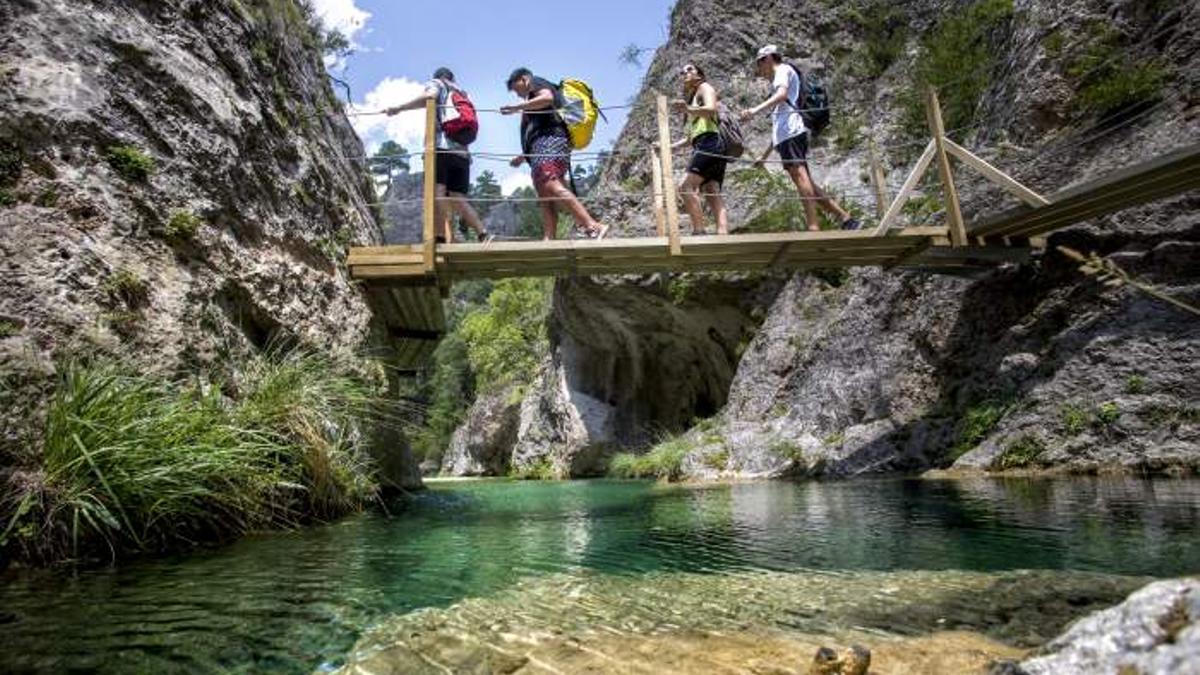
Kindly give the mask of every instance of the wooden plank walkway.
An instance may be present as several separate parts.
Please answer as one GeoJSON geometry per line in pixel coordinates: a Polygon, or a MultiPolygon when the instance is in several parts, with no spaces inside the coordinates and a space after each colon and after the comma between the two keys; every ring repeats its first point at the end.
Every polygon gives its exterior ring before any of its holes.
{"type": "MultiPolygon", "coordinates": [[[[876,237],[867,232],[797,232],[686,237],[680,240],[680,255],[672,255],[669,237],[614,239],[443,244],[436,247],[434,275],[426,274],[420,245],[352,248],[347,262],[354,279],[399,286],[424,286],[470,279],[545,276],[645,274],[659,272],[707,272],[789,270],[865,266],[890,266],[925,265],[932,260],[925,254],[932,248],[946,249],[933,258],[951,265],[995,257],[995,250],[980,258],[980,247],[950,247],[946,228],[926,227],[895,231],[884,237],[876,237]]],[[[1020,257],[1026,250],[1013,248],[1008,257],[1020,257]]]]}

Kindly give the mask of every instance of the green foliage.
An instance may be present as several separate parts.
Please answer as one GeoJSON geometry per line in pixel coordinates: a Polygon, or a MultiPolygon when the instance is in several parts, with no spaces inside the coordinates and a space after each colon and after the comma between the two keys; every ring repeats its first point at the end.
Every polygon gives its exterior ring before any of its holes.
{"type": "Polygon", "coordinates": [[[552,282],[545,279],[507,279],[496,283],[488,299],[487,308],[465,316],[461,326],[461,333],[467,347],[468,358],[480,391],[490,391],[510,383],[524,383],[532,380],[539,360],[549,347],[545,327],[552,282]]]}
{"type": "Polygon", "coordinates": [[[1149,425],[1155,428],[1176,431],[1180,426],[1200,424],[1200,406],[1154,404],[1145,407],[1138,411],[1138,416],[1145,420],[1149,425]]]}
{"type": "Polygon", "coordinates": [[[835,432],[825,437],[822,441],[824,445],[834,447],[841,446],[845,441],[845,436],[843,432],[835,432]]]}
{"type": "Polygon", "coordinates": [[[1127,394],[1134,395],[1140,394],[1145,392],[1146,386],[1145,378],[1136,374],[1127,376],[1125,390],[1127,394]]]}
{"type": "Polygon", "coordinates": [[[950,450],[949,459],[953,461],[972,449],[985,439],[996,427],[999,423],[1014,407],[1010,402],[993,400],[989,400],[973,406],[968,409],[959,423],[958,440],[950,450]]]}
{"type": "Polygon", "coordinates": [[[20,333],[22,327],[17,323],[8,319],[0,319],[0,339],[12,337],[20,333]]]}
{"type": "Polygon", "coordinates": [[[1037,437],[1030,435],[1025,435],[1015,441],[1007,447],[997,461],[997,466],[1002,470],[1008,470],[1026,467],[1033,463],[1037,456],[1045,451],[1045,447],[1037,437]]]}
{"type": "Polygon", "coordinates": [[[410,169],[410,159],[406,148],[391,140],[386,140],[368,161],[371,172],[377,176],[386,177],[389,182],[399,175],[408,173],[410,169]]]}
{"type": "Polygon", "coordinates": [[[524,480],[557,480],[559,476],[550,460],[545,457],[540,457],[534,462],[528,465],[521,467],[515,467],[510,470],[509,477],[524,480]]]}
{"type": "Polygon", "coordinates": [[[1087,426],[1088,422],[1088,416],[1085,411],[1075,406],[1070,405],[1066,405],[1061,409],[1060,416],[1064,433],[1069,436],[1075,436],[1082,432],[1087,426]]]}
{"type": "Polygon", "coordinates": [[[427,387],[429,399],[424,425],[414,434],[413,443],[414,451],[423,459],[440,459],[448,445],[455,429],[462,423],[474,393],[473,377],[470,368],[466,344],[459,332],[451,331],[439,344],[434,353],[433,360],[432,378],[427,387]]]}
{"type": "Polygon", "coordinates": [[[1131,55],[1121,58],[1123,36],[1107,22],[1096,22],[1089,26],[1084,44],[1076,55],[1068,61],[1065,72],[1075,83],[1077,100],[1084,109],[1098,116],[1106,116],[1159,99],[1168,77],[1167,69],[1160,59],[1138,60],[1131,55]]]}
{"type": "Polygon", "coordinates": [[[620,183],[620,186],[623,191],[630,192],[640,192],[648,189],[648,185],[644,176],[636,174],[624,178],[620,183]]]}
{"type": "Polygon", "coordinates": [[[906,201],[902,208],[902,213],[908,216],[910,223],[916,224],[927,222],[937,213],[943,209],[940,192],[935,189],[929,189],[919,195],[913,197],[906,201]]]}
{"type": "MultiPolygon", "coordinates": [[[[494,173],[489,170],[484,170],[477,177],[470,191],[470,196],[477,199],[492,200],[502,198],[502,188],[494,173]]],[[[481,201],[472,204],[482,219],[486,217],[499,202],[481,201]]]]}
{"type": "Polygon", "coordinates": [[[715,470],[720,471],[725,469],[729,461],[730,455],[728,448],[722,447],[721,449],[704,457],[703,461],[706,466],[715,470]]]}
{"type": "Polygon", "coordinates": [[[10,187],[16,184],[22,172],[23,156],[21,148],[14,142],[0,139],[0,187],[10,187]]]}
{"type": "Polygon", "coordinates": [[[680,306],[684,304],[687,300],[689,295],[696,284],[696,280],[694,276],[683,274],[671,275],[667,283],[667,292],[673,304],[680,306]]]}
{"type": "Polygon", "coordinates": [[[120,268],[106,280],[101,289],[114,301],[123,303],[127,308],[136,309],[146,306],[149,301],[149,288],[147,282],[134,271],[128,268],[120,268]]]}
{"type": "Polygon", "coordinates": [[[920,51],[913,69],[914,85],[901,96],[904,109],[902,124],[912,136],[928,136],[924,87],[930,84],[938,90],[944,123],[948,130],[970,125],[987,85],[1000,63],[1001,49],[997,48],[1001,37],[1009,28],[1014,11],[1012,0],[980,0],[962,10],[946,15],[937,26],[923,37],[920,51]]]}
{"type": "Polygon", "coordinates": [[[791,461],[797,464],[802,464],[806,461],[803,449],[797,444],[788,440],[782,440],[773,444],[769,449],[770,453],[791,461]]]}
{"type": "Polygon", "coordinates": [[[178,385],[108,365],[67,364],[47,414],[44,456],[45,485],[31,487],[22,495],[5,532],[23,532],[28,538],[52,540],[76,554],[97,550],[102,542],[114,556],[119,551],[160,551],[241,534],[257,528],[292,526],[307,514],[327,517],[358,506],[374,493],[366,465],[349,451],[344,431],[372,409],[370,388],[326,358],[299,351],[276,352],[250,370],[239,400],[230,404],[215,389],[178,385]]]}
{"type": "Polygon", "coordinates": [[[1110,426],[1116,422],[1120,416],[1120,410],[1118,406],[1115,402],[1110,401],[1102,404],[1097,408],[1096,415],[1098,421],[1105,426],[1110,426]]]}
{"type": "Polygon", "coordinates": [[[34,205],[44,208],[51,208],[57,205],[59,197],[57,190],[53,187],[48,187],[39,194],[34,200],[34,205]]]}
{"type": "Polygon", "coordinates": [[[782,173],[775,173],[764,170],[746,170],[732,173],[730,177],[739,190],[751,197],[749,211],[755,215],[743,226],[742,231],[756,233],[782,232],[806,229],[806,218],[803,203],[795,198],[797,194],[796,188],[787,175],[782,173]]]}
{"type": "Polygon", "coordinates": [[[660,443],[645,454],[620,453],[613,457],[609,466],[609,475],[620,478],[653,478],[670,481],[678,481],[682,476],[682,462],[692,447],[683,437],[677,437],[660,443]]]}
{"type": "Polygon", "coordinates": [[[522,201],[515,201],[518,219],[517,235],[524,238],[541,239],[543,235],[543,227],[538,202],[528,201],[537,197],[537,192],[531,187],[525,186],[514,190],[511,197],[522,201]]]}
{"type": "Polygon", "coordinates": [[[875,2],[860,12],[851,8],[849,11],[851,19],[861,28],[863,35],[860,57],[853,59],[852,68],[859,77],[872,79],[880,76],[903,55],[908,36],[908,19],[897,6],[883,2],[875,2]]]}
{"type": "Polygon", "coordinates": [[[14,206],[17,202],[17,198],[14,193],[7,189],[0,188],[0,207],[9,207],[14,206]]]}
{"type": "Polygon", "coordinates": [[[859,118],[848,115],[839,115],[833,121],[831,127],[833,147],[839,152],[846,153],[860,146],[864,140],[863,125],[859,118]]]}
{"type": "Polygon", "coordinates": [[[203,221],[193,213],[184,211],[180,211],[173,214],[169,219],[165,229],[164,234],[168,240],[177,241],[187,241],[192,239],[198,231],[203,221]]]}
{"type": "Polygon", "coordinates": [[[155,170],[155,164],[154,159],[133,145],[111,146],[107,152],[106,158],[109,164],[120,176],[132,182],[145,182],[155,170]]]}

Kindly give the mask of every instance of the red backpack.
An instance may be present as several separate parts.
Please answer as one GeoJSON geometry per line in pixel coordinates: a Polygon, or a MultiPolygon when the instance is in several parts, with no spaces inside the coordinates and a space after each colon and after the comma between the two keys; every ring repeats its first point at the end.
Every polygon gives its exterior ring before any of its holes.
{"type": "Polygon", "coordinates": [[[475,141],[478,135],[479,127],[476,109],[465,93],[456,87],[446,86],[449,98],[457,114],[455,118],[443,121],[440,126],[444,134],[448,139],[465,146],[475,141]]]}

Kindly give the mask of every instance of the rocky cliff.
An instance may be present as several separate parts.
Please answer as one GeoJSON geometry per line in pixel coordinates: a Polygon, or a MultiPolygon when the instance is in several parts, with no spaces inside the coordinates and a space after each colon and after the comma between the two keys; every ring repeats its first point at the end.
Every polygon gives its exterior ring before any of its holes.
{"type": "MultiPolygon", "coordinates": [[[[839,476],[930,468],[1178,471],[1200,466],[1200,319],[1127,287],[1109,287],[1088,279],[1055,249],[1061,245],[1102,255],[1144,281],[1195,305],[1200,293],[1200,200],[1193,193],[1092,221],[1050,237],[1031,263],[968,279],[859,269],[844,275],[797,276],[788,283],[740,360],[720,417],[687,435],[695,449],[683,461],[683,474],[693,478],[839,476]]],[[[834,121],[811,155],[813,176],[858,213],[875,211],[868,176],[868,138],[876,142],[893,192],[928,138],[916,82],[938,84],[951,136],[1044,194],[1200,139],[1196,78],[1200,72],[1200,14],[1191,3],[1007,0],[902,3],[680,0],[673,10],[669,40],[658,50],[598,191],[604,217],[642,235],[654,227],[641,187],[650,183],[647,146],[657,138],[653,95],[678,96],[680,68],[689,61],[701,65],[731,109],[756,104],[769,93],[750,71],[756,49],[771,42],[831,83],[834,121]]],[[[793,194],[787,185],[745,165],[734,165],[726,185],[733,231],[775,226],[801,227],[798,209],[776,202],[793,194]]],[[[961,166],[955,174],[968,221],[1008,207],[1011,199],[961,166]]],[[[902,218],[911,225],[944,223],[937,182],[925,181],[902,218]]],[[[551,322],[569,324],[594,317],[590,309],[559,303],[551,322]]],[[[764,148],[770,131],[765,115],[746,126],[752,153],[764,148]]],[[[636,372],[636,359],[617,368],[636,372]]]]}
{"type": "Polygon", "coordinates": [[[236,376],[238,364],[278,342],[295,343],[342,354],[381,349],[363,293],[350,281],[342,263],[347,245],[379,243],[382,233],[369,206],[375,197],[362,160],[363,148],[341,111],[322,64],[320,38],[304,5],[290,0],[174,0],[159,2],[20,0],[0,5],[0,251],[6,282],[0,294],[0,366],[2,370],[3,464],[32,461],[39,440],[41,403],[62,362],[104,354],[168,377],[204,371],[236,376]]]}

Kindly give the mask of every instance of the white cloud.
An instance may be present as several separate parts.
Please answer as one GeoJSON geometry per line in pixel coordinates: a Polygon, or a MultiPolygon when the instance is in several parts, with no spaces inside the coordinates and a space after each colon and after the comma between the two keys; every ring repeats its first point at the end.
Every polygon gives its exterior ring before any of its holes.
{"type": "Polygon", "coordinates": [[[351,43],[355,44],[355,37],[363,29],[372,14],[357,7],[354,0],[312,0],[313,7],[327,29],[332,29],[341,32],[351,43]]]}
{"type": "MultiPolygon", "coordinates": [[[[367,148],[368,154],[373,154],[385,140],[395,141],[410,151],[419,153],[423,144],[425,119],[423,108],[390,116],[374,114],[351,116],[353,126],[367,148]]],[[[405,78],[386,78],[366,94],[363,101],[354,105],[352,110],[371,113],[408,102],[422,94],[425,84],[405,78]]],[[[417,170],[418,159],[414,157],[413,169],[417,170]]]]}
{"type": "Polygon", "coordinates": [[[520,171],[507,174],[502,178],[500,182],[502,194],[506,196],[511,196],[516,189],[523,187],[532,187],[532,181],[528,172],[524,171],[520,171]]]}

